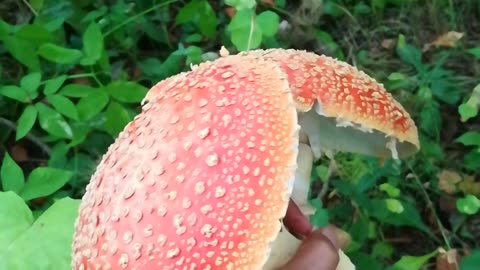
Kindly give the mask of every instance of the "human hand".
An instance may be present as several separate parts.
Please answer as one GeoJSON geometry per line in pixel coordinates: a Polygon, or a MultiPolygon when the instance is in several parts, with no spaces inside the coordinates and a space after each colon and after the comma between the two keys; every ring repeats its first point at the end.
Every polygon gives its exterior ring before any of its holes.
{"type": "Polygon", "coordinates": [[[312,227],[306,218],[295,204],[291,201],[289,205],[286,218],[284,222],[288,229],[297,236],[296,237],[303,240],[295,255],[291,260],[278,270],[335,270],[339,262],[339,244],[333,226],[312,230],[312,227]]]}
{"type": "Polygon", "coordinates": [[[336,237],[332,227],[327,227],[312,231],[305,239],[299,248],[295,256],[285,265],[277,270],[335,270],[339,261],[338,249],[336,237]]]}

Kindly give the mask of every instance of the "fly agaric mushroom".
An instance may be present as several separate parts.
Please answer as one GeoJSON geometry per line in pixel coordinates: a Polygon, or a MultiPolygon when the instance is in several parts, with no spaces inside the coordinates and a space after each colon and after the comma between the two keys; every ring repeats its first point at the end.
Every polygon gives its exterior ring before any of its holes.
{"type": "Polygon", "coordinates": [[[74,270],[93,269],[249,269],[270,269],[280,264],[272,262],[275,244],[282,226],[280,220],[285,216],[290,195],[303,211],[308,208],[304,189],[313,160],[327,150],[341,150],[386,157],[404,157],[418,150],[416,127],[403,108],[372,79],[348,65],[326,57],[299,51],[275,49],[266,51],[259,50],[227,56],[195,66],[192,71],[179,74],[160,82],[148,92],[141,112],[122,132],[103,158],[91,180],[83,197],[75,227],[72,266],[74,270]]]}

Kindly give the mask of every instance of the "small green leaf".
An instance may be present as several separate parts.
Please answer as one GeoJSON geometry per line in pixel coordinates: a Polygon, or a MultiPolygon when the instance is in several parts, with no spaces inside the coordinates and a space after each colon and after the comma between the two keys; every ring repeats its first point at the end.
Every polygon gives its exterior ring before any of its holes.
{"type": "Polygon", "coordinates": [[[413,257],[415,256],[404,256],[397,262],[391,267],[388,268],[388,270],[418,270],[429,261],[429,260],[437,255],[437,251],[434,251],[430,253],[423,256],[413,257]]]}
{"type": "Polygon", "coordinates": [[[17,86],[9,85],[0,88],[0,94],[6,97],[19,101],[23,103],[27,103],[29,100],[27,92],[23,89],[17,86]]]}
{"type": "Polygon", "coordinates": [[[225,4],[226,4],[233,7],[238,11],[245,9],[253,9],[256,5],[256,1],[254,0],[225,0],[225,4]]]}
{"type": "Polygon", "coordinates": [[[50,43],[46,43],[39,47],[38,53],[40,56],[52,62],[60,64],[73,64],[78,63],[83,55],[81,51],[75,49],[71,49],[63,47],[50,43]]]}
{"type": "Polygon", "coordinates": [[[22,78],[20,82],[20,87],[26,91],[28,94],[29,92],[30,99],[34,99],[38,96],[38,92],[37,92],[39,85],[40,87],[41,79],[41,73],[39,72],[35,72],[27,75],[22,78]]]}
{"type": "Polygon", "coordinates": [[[49,95],[51,96],[47,96],[47,99],[50,103],[56,110],[57,111],[65,116],[75,120],[79,119],[78,113],[76,108],[72,101],[71,101],[67,98],[61,95],[49,95]]]}
{"type": "Polygon", "coordinates": [[[40,25],[36,24],[26,24],[20,28],[16,33],[16,37],[17,37],[30,42],[38,46],[39,45],[53,40],[53,38],[52,34],[45,29],[45,28],[40,25]]]}
{"type": "Polygon", "coordinates": [[[473,250],[470,254],[464,257],[460,263],[460,270],[478,270],[478,266],[480,265],[480,251],[478,248],[477,250],[473,250]]]}
{"type": "Polygon", "coordinates": [[[381,190],[385,192],[391,197],[396,197],[400,195],[400,190],[394,186],[388,183],[384,183],[380,185],[380,190],[381,190]]]}
{"type": "Polygon", "coordinates": [[[68,97],[81,98],[86,97],[92,93],[93,93],[99,90],[93,87],[81,84],[69,84],[65,86],[60,90],[60,94],[61,94],[68,97]]]}
{"type": "Polygon", "coordinates": [[[23,189],[19,195],[26,201],[37,198],[48,196],[59,190],[61,188],[68,182],[73,175],[73,173],[69,171],[46,167],[39,167],[34,170],[30,174],[26,183],[23,189]]]}
{"type": "Polygon", "coordinates": [[[457,209],[461,212],[468,215],[473,215],[479,212],[480,208],[480,201],[476,196],[469,194],[462,198],[458,199],[456,203],[457,209]]]}
{"type": "Polygon", "coordinates": [[[77,108],[79,115],[80,119],[83,121],[89,120],[95,116],[103,110],[109,101],[109,97],[107,93],[102,89],[92,93],[85,97],[80,99],[80,100],[77,104],[77,108]]]}
{"type": "Polygon", "coordinates": [[[6,36],[3,44],[6,50],[18,61],[33,71],[37,71],[40,70],[40,64],[39,59],[36,53],[36,48],[34,44],[25,40],[18,38],[14,36],[6,36]]]}
{"type": "Polygon", "coordinates": [[[12,191],[18,194],[24,186],[25,181],[24,174],[22,170],[9,155],[7,151],[4,156],[0,173],[1,178],[2,182],[3,191],[12,191]]]}
{"type": "Polygon", "coordinates": [[[399,214],[403,212],[404,210],[404,208],[402,204],[399,200],[393,199],[385,199],[386,206],[387,208],[390,212],[399,214]]]}
{"type": "Polygon", "coordinates": [[[116,102],[111,102],[107,108],[105,114],[106,119],[105,126],[108,131],[112,137],[116,137],[125,127],[131,120],[131,116],[128,112],[123,106],[116,102]]]}
{"type": "Polygon", "coordinates": [[[316,227],[324,227],[328,225],[329,221],[329,215],[328,210],[324,209],[321,201],[319,200],[314,200],[310,201],[310,203],[316,210],[314,215],[310,217],[310,222],[316,227]]]}
{"type": "Polygon", "coordinates": [[[208,1],[204,0],[193,0],[183,7],[178,13],[175,19],[177,24],[185,24],[191,22],[195,24],[203,35],[209,38],[211,38],[215,35],[216,31],[216,25],[217,21],[215,12],[210,5],[208,1]]]}
{"type": "Polygon", "coordinates": [[[44,103],[37,103],[35,105],[38,111],[38,117],[40,126],[46,131],[51,134],[58,137],[70,139],[73,136],[71,127],[68,123],[59,113],[43,104],[44,103]]]}
{"type": "Polygon", "coordinates": [[[466,146],[476,146],[480,147],[480,132],[474,131],[468,131],[455,140],[457,142],[462,144],[466,146]]]}
{"type": "Polygon", "coordinates": [[[30,132],[37,119],[37,110],[34,105],[28,105],[25,109],[21,115],[18,120],[16,135],[16,139],[17,141],[21,139],[30,132]]]}
{"type": "Polygon", "coordinates": [[[93,21],[87,28],[83,36],[83,40],[85,56],[89,59],[95,62],[100,59],[101,56],[104,49],[104,38],[100,28],[98,24],[93,21]]]}
{"type": "Polygon", "coordinates": [[[237,12],[230,23],[227,27],[231,34],[231,39],[233,43],[239,51],[246,51],[252,49],[258,48],[262,41],[262,34],[261,30],[257,25],[254,12],[248,9],[243,9],[237,11],[237,12]]]}
{"type": "Polygon", "coordinates": [[[0,20],[0,40],[4,40],[12,31],[12,26],[1,19],[0,20]]]}
{"type": "Polygon", "coordinates": [[[480,47],[475,47],[477,48],[473,48],[466,51],[471,54],[475,57],[475,58],[480,59],[480,47]]]}
{"type": "Polygon", "coordinates": [[[115,99],[122,102],[129,103],[137,103],[141,101],[145,96],[148,91],[147,88],[135,82],[125,81],[116,81],[107,85],[106,89],[109,94],[115,99]]]}
{"type": "Polygon", "coordinates": [[[277,33],[279,25],[280,19],[280,17],[275,13],[271,11],[265,11],[261,13],[260,13],[256,19],[257,27],[260,27],[263,35],[269,37],[273,36],[277,33]]]}
{"type": "Polygon", "coordinates": [[[44,89],[44,93],[45,95],[49,95],[53,94],[58,91],[65,81],[66,81],[67,77],[66,75],[62,75],[53,79],[47,80],[44,89]]]}
{"type": "Polygon", "coordinates": [[[393,251],[393,247],[389,244],[385,242],[378,242],[374,244],[372,252],[372,256],[376,258],[378,257],[387,259],[391,258],[392,255],[394,250],[393,251]]]}

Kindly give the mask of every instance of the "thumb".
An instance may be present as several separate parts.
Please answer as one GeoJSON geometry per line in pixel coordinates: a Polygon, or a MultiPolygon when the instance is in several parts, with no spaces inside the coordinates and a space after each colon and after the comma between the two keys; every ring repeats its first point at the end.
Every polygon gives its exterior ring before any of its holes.
{"type": "Polygon", "coordinates": [[[335,270],[338,264],[339,260],[337,241],[335,234],[332,227],[325,227],[327,228],[318,229],[309,234],[307,238],[302,243],[293,259],[279,270],[335,270]]]}

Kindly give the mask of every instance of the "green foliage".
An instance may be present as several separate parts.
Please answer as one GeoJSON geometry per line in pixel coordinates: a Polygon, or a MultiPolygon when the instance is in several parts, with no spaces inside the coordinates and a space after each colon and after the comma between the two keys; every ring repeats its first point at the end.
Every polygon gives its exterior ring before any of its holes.
{"type": "Polygon", "coordinates": [[[57,201],[37,219],[34,219],[31,211],[21,198],[12,192],[0,192],[0,269],[26,269],[45,270],[54,268],[57,269],[70,269],[71,247],[73,231],[73,227],[77,211],[79,205],[79,201],[66,198],[57,201]]]}

